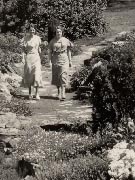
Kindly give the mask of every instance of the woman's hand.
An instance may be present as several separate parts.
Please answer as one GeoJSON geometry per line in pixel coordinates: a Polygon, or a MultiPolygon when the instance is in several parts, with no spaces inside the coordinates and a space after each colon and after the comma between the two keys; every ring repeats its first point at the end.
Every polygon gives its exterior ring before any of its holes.
{"type": "Polygon", "coordinates": [[[49,62],[49,66],[51,69],[52,65],[51,61],[49,61],[49,62]]]}
{"type": "Polygon", "coordinates": [[[72,67],[72,62],[69,62],[69,67],[72,67]]]}

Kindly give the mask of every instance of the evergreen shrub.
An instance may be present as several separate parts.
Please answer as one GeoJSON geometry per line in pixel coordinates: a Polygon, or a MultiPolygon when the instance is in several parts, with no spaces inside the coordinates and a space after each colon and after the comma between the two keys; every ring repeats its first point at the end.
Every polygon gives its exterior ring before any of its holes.
{"type": "Polygon", "coordinates": [[[80,70],[77,76],[73,77],[72,83],[75,89],[82,81],[82,85],[87,85],[91,87],[91,92],[90,101],[93,106],[93,121],[94,129],[96,130],[99,128],[104,129],[107,123],[112,123],[113,128],[117,128],[119,124],[123,124],[128,123],[127,119],[129,118],[134,119],[135,117],[135,78],[135,40],[133,34],[132,36],[126,35],[126,39],[127,39],[124,44],[112,44],[103,50],[96,52],[92,57],[89,62],[96,62],[100,61],[101,65],[93,69],[94,65],[90,65],[84,68],[83,72],[85,72],[84,77],[80,76],[83,70],[80,70]]]}

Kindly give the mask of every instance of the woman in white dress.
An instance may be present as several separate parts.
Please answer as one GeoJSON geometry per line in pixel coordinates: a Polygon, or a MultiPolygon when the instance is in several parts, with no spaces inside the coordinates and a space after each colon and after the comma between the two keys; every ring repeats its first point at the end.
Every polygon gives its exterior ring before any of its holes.
{"type": "Polygon", "coordinates": [[[40,55],[41,51],[40,44],[41,46],[41,41],[40,37],[35,34],[35,29],[33,25],[31,25],[28,29],[28,33],[23,39],[22,43],[23,49],[24,54],[25,52],[25,60],[24,71],[24,75],[22,83],[23,88],[24,87],[29,88],[29,99],[31,99],[33,98],[31,90],[32,86],[35,87],[36,91],[35,96],[38,101],[40,99],[39,92],[39,87],[42,87],[42,77],[41,66],[41,62],[40,55]]]}

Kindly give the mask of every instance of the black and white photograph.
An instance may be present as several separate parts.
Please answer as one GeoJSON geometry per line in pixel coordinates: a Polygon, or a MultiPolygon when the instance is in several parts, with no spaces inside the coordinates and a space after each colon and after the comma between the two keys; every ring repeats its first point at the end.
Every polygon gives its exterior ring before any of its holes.
{"type": "Polygon", "coordinates": [[[0,180],[135,180],[135,0],[0,0],[0,180]]]}

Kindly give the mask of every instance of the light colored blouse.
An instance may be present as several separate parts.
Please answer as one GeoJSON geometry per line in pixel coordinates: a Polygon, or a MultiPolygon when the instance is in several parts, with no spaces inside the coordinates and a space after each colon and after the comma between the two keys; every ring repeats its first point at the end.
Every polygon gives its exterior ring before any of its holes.
{"type": "Polygon", "coordinates": [[[21,44],[26,50],[27,52],[27,54],[38,54],[39,52],[38,53],[39,47],[41,44],[41,40],[39,36],[35,35],[31,38],[28,37],[30,36],[26,36],[22,39],[21,44]]]}
{"type": "Polygon", "coordinates": [[[49,49],[52,56],[52,63],[55,64],[59,65],[63,65],[68,62],[68,57],[67,52],[68,48],[74,47],[73,46],[73,45],[67,38],[63,37],[61,37],[61,38],[57,40],[56,38],[52,39],[50,43],[49,44],[49,49]]]}

